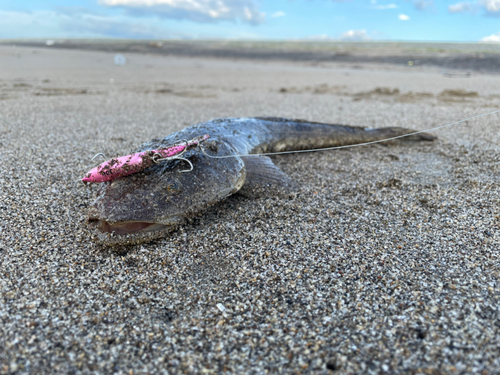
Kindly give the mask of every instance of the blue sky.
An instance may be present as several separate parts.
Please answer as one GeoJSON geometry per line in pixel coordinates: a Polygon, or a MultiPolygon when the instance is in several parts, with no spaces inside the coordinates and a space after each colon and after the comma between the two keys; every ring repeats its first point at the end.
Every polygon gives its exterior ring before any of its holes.
{"type": "Polygon", "coordinates": [[[23,38],[81,38],[188,39],[243,39],[378,40],[500,42],[500,0],[476,0],[468,1],[446,0],[245,0],[59,0],[46,1],[26,0],[0,0],[0,39],[23,38]]]}

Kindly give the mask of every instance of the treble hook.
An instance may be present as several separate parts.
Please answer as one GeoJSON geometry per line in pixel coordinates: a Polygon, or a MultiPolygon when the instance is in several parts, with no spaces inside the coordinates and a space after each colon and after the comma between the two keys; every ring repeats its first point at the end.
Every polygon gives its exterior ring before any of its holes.
{"type": "Polygon", "coordinates": [[[193,164],[190,162],[191,161],[185,158],[177,157],[174,159],[177,159],[185,161],[190,164],[190,168],[189,170],[185,170],[179,171],[181,173],[190,172],[194,169],[193,164]]]}
{"type": "Polygon", "coordinates": [[[107,159],[106,155],[102,153],[99,153],[95,155],[91,160],[92,162],[96,157],[101,156],[102,156],[106,159],[107,159]]]}
{"type": "Polygon", "coordinates": [[[171,157],[163,158],[159,158],[157,157],[162,155],[158,153],[156,153],[152,156],[152,160],[157,164],[163,161],[181,160],[185,161],[190,164],[190,168],[189,170],[185,170],[179,171],[181,173],[190,172],[194,169],[193,165],[188,159],[180,157],[187,151],[187,146],[182,152],[177,155],[171,157]]]}

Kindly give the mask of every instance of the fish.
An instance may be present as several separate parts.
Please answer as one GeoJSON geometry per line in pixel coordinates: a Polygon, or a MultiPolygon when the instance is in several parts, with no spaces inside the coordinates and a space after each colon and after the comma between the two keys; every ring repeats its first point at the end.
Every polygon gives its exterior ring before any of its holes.
{"type": "Polygon", "coordinates": [[[94,239],[100,244],[108,246],[131,245],[147,242],[163,237],[203,211],[234,194],[239,193],[249,196],[253,194],[272,194],[279,191],[292,191],[297,188],[296,184],[274,164],[271,158],[262,154],[318,149],[372,142],[407,135],[393,142],[409,142],[434,141],[436,136],[398,127],[371,128],[274,117],[254,117],[250,118],[219,118],[191,126],[162,138],[154,139],[138,147],[137,153],[166,148],[205,135],[209,135],[202,145],[189,148],[182,156],[192,164],[192,170],[186,174],[185,160],[173,160],[152,165],[139,172],[102,183],[90,208],[87,221],[93,231],[94,239]]]}

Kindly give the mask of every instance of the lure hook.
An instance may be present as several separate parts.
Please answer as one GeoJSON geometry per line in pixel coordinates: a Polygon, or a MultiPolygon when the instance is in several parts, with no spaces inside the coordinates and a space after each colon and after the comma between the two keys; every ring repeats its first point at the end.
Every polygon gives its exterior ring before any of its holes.
{"type": "Polygon", "coordinates": [[[102,156],[106,159],[107,159],[106,155],[102,153],[99,153],[95,155],[91,160],[92,162],[96,157],[101,156],[102,156]]]}

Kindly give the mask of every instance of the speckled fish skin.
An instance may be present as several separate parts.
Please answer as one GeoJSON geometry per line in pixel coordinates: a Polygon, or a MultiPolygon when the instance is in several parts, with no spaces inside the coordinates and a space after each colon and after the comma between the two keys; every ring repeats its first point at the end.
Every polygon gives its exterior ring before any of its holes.
{"type": "MultiPolygon", "coordinates": [[[[239,157],[216,159],[206,156],[198,146],[183,155],[195,166],[192,172],[178,173],[186,168],[186,162],[178,161],[153,166],[142,172],[102,184],[89,215],[89,222],[97,228],[96,241],[106,245],[136,244],[161,237],[199,212],[237,192],[246,184],[252,183],[246,176],[255,176],[257,171],[250,169],[259,164],[245,162],[245,158],[239,157]]],[[[155,139],[142,145],[137,152],[167,147],[185,139],[191,139],[204,134],[210,134],[210,138],[203,148],[212,155],[243,155],[322,148],[376,141],[413,132],[403,128],[388,128],[368,129],[361,127],[319,123],[279,118],[222,118],[194,125],[161,139],[155,139]]],[[[287,177],[270,163],[269,182],[280,184],[287,177]]],[[[435,140],[434,136],[423,133],[401,139],[405,141],[424,141],[435,140]]]]}

